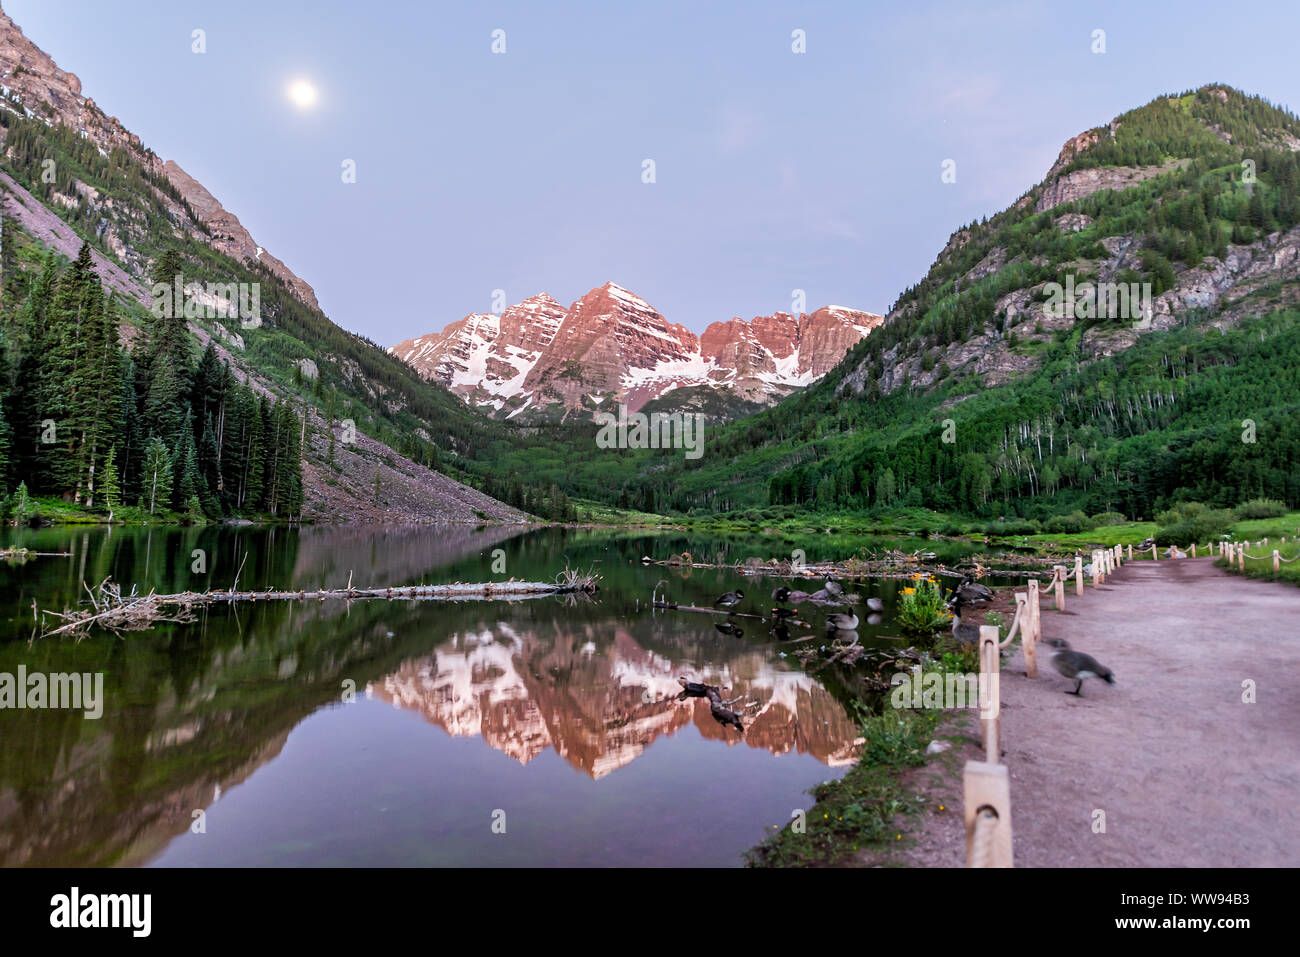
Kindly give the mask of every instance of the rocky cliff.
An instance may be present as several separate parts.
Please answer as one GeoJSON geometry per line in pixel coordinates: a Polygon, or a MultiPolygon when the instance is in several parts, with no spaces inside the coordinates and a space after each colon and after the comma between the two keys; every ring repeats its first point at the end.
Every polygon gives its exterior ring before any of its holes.
{"type": "MultiPolygon", "coordinates": [[[[182,202],[159,189],[159,195],[169,206],[179,235],[206,242],[219,251],[245,262],[259,261],[281,278],[304,303],[319,308],[312,288],[279,260],[261,248],[233,215],[202,186],[172,161],[164,162],[114,116],[106,115],[93,99],[83,96],[79,77],[60,68],[50,56],[33,44],[4,12],[0,13],[0,107],[73,129],[96,146],[105,157],[118,148],[126,151],[161,183],[171,182],[182,202]]],[[[144,266],[142,259],[131,247],[133,241],[143,235],[143,225],[116,227],[105,241],[121,259],[133,265],[144,266]]],[[[68,200],[75,203],[83,197],[94,205],[100,201],[94,190],[77,189],[81,196],[68,200]]]]}
{"type": "Polygon", "coordinates": [[[450,324],[441,332],[403,341],[389,350],[428,378],[442,382],[472,405],[486,407],[507,417],[594,412],[623,402],[633,411],[678,389],[711,388],[756,405],[768,405],[823,376],[860,340],[883,320],[877,314],[831,305],[800,317],[781,312],[747,321],[738,318],[711,324],[701,336],[664,318],[650,303],[610,281],[588,292],[566,309],[545,292],[505,309],[501,315],[473,314],[450,324]]]}

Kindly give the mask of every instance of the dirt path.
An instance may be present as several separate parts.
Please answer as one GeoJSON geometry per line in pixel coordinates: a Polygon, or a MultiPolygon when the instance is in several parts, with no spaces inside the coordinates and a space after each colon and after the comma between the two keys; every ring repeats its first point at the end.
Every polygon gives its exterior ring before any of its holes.
{"type": "MultiPolygon", "coordinates": [[[[1117,570],[1099,590],[1089,585],[1080,599],[1068,588],[1064,615],[1043,607],[1044,637],[1061,637],[1115,671],[1116,685],[1086,680],[1082,699],[1063,693],[1074,686],[1051,668],[1049,648],[1039,647],[1039,679],[1026,679],[1020,650],[1004,662],[1001,683],[1003,760],[1010,770],[1015,866],[1295,866],[1300,863],[1300,662],[1300,588],[1235,577],[1213,567],[1213,558],[1132,562],[1117,570]],[[1256,704],[1242,703],[1244,680],[1255,682],[1256,704]],[[1093,833],[1094,814],[1105,811],[1105,833],[1093,833]]],[[[953,864],[965,857],[960,847],[956,855],[908,856],[918,865],[953,864]]],[[[952,830],[953,821],[930,819],[922,830],[952,830]]],[[[933,844],[922,836],[917,851],[933,844]]]]}

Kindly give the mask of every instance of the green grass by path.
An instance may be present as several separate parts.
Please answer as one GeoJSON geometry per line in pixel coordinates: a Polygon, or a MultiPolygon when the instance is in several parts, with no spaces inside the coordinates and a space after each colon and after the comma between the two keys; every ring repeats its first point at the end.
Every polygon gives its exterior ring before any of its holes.
{"type": "Polygon", "coordinates": [[[1248,577],[1266,580],[1287,582],[1300,585],[1300,543],[1288,535],[1288,542],[1282,543],[1270,539],[1270,543],[1255,545],[1248,542],[1245,548],[1246,555],[1244,573],[1238,570],[1237,563],[1221,557],[1216,563],[1218,567],[1227,569],[1235,574],[1243,574],[1248,577]],[[1279,552],[1280,560],[1278,573],[1273,572],[1272,552],[1275,548],[1279,552]],[[1253,558],[1249,556],[1263,556],[1258,558],[1253,558]]]}

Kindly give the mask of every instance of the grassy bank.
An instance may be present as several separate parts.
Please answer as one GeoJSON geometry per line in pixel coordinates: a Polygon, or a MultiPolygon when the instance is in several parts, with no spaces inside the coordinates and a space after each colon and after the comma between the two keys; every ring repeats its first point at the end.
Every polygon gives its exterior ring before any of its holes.
{"type": "Polygon", "coordinates": [[[821,784],[810,791],[816,802],[802,819],[795,817],[784,825],[771,825],[774,833],[747,854],[747,864],[760,867],[818,866],[835,864],[860,851],[884,852],[901,843],[904,834],[897,824],[898,815],[915,815],[927,805],[923,793],[906,786],[904,772],[943,755],[928,756],[925,749],[934,736],[943,711],[897,710],[887,706],[883,714],[869,716],[862,723],[863,748],[859,761],[843,778],[821,784]]]}
{"type": "Polygon", "coordinates": [[[1279,543],[1270,536],[1270,545],[1246,545],[1245,550],[1247,556],[1244,563],[1244,572],[1238,570],[1237,563],[1226,558],[1221,558],[1216,561],[1216,566],[1248,577],[1266,580],[1288,582],[1300,586],[1300,544],[1289,534],[1287,543],[1279,543]],[[1272,553],[1274,549],[1278,550],[1282,562],[1277,573],[1273,572],[1272,553]],[[1260,555],[1260,558],[1251,558],[1250,555],[1260,555]]]}

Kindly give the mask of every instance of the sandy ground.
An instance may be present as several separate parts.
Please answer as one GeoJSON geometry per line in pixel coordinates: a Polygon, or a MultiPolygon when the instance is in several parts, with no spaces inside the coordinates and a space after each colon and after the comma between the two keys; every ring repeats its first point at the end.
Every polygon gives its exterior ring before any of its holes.
{"type": "MultiPolygon", "coordinates": [[[[1039,647],[1039,679],[1027,679],[1020,649],[1004,660],[1001,680],[1003,760],[1010,772],[1015,866],[1129,867],[1134,866],[1297,866],[1300,855],[1300,588],[1235,577],[1213,567],[1212,558],[1132,562],[1117,570],[1099,590],[1090,585],[1081,599],[1068,587],[1064,614],[1043,603],[1043,635],[1063,638],[1114,670],[1116,685],[1087,679],[1081,699],[1064,693],[1075,686],[1052,669],[1049,648],[1039,647]],[[1246,680],[1254,682],[1256,704],[1243,703],[1246,680]],[[1098,810],[1104,812],[1105,833],[1093,832],[1098,810]]],[[[917,866],[964,865],[964,840],[959,813],[930,813],[910,826],[915,842],[903,858],[917,866]]],[[[960,765],[948,782],[930,781],[932,787],[960,810],[960,765]]]]}

